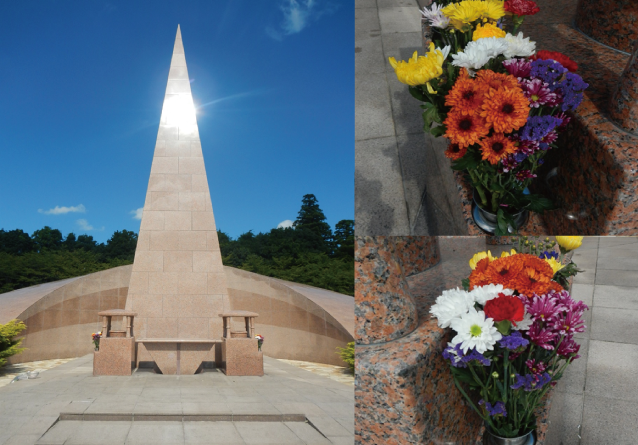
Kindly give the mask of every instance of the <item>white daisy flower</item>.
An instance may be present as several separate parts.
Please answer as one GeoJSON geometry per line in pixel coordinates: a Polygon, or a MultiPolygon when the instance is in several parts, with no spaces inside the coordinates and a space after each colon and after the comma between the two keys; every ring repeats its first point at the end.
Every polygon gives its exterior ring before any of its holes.
{"type": "Polygon", "coordinates": [[[452,64],[456,66],[467,68],[469,70],[477,70],[481,68],[492,58],[504,53],[508,48],[508,43],[502,38],[490,37],[492,38],[483,38],[476,41],[469,42],[463,51],[452,55],[453,60],[452,64]]]}
{"type": "Polygon", "coordinates": [[[484,306],[486,302],[495,298],[501,293],[505,295],[510,296],[514,294],[514,291],[510,289],[506,289],[500,284],[489,284],[484,286],[475,287],[470,293],[476,303],[484,306]]]}
{"type": "Polygon", "coordinates": [[[502,334],[495,328],[491,318],[486,318],[484,311],[477,311],[472,307],[467,313],[458,318],[451,320],[451,327],[458,333],[452,340],[453,345],[461,344],[461,348],[466,355],[469,349],[475,348],[477,352],[482,354],[488,350],[493,350],[495,342],[502,338],[502,334]]]}
{"type": "Polygon", "coordinates": [[[464,313],[465,315],[472,306],[473,308],[474,300],[467,291],[456,289],[447,290],[443,291],[442,295],[437,298],[436,303],[430,308],[430,313],[437,318],[438,326],[442,328],[446,328],[449,327],[452,320],[460,318],[464,313]]]}
{"type": "Polygon", "coordinates": [[[534,41],[530,41],[529,37],[523,39],[523,33],[519,32],[517,36],[513,36],[513,35],[509,33],[503,38],[507,43],[508,46],[506,51],[503,52],[507,59],[510,59],[516,57],[528,57],[534,54],[536,50],[536,44],[534,41]]]}
{"type": "Polygon", "coordinates": [[[526,310],[522,321],[516,322],[516,327],[512,322],[512,329],[520,331],[525,330],[529,330],[532,325],[534,321],[532,318],[532,314],[531,316],[526,310]]]}
{"type": "Polygon", "coordinates": [[[435,1],[431,6],[431,10],[426,7],[425,6],[421,12],[424,18],[425,18],[429,21],[431,26],[445,29],[449,25],[450,19],[444,15],[442,11],[443,7],[441,5],[437,5],[435,1]]]}

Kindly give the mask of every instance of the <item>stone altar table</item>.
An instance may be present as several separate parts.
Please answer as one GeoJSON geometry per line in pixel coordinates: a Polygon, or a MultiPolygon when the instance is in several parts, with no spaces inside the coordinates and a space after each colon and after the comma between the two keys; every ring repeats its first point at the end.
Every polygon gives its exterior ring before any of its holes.
{"type": "Polygon", "coordinates": [[[235,376],[263,376],[263,356],[262,352],[258,350],[258,341],[254,336],[254,318],[258,316],[257,313],[245,311],[230,311],[218,314],[223,320],[222,360],[226,375],[235,376]],[[245,331],[232,330],[232,317],[240,318],[244,318],[245,331]]]}
{"type": "Polygon", "coordinates": [[[196,373],[207,356],[209,356],[213,348],[216,343],[221,343],[221,340],[203,339],[175,339],[168,338],[164,339],[144,339],[138,340],[138,343],[142,343],[151,356],[162,373],[166,375],[191,375],[196,373]]]}
{"type": "Polygon", "coordinates": [[[133,333],[133,321],[137,313],[130,311],[119,309],[101,311],[97,314],[103,318],[102,333],[102,337],[99,343],[99,350],[94,352],[93,371],[93,375],[131,375],[132,370],[135,366],[135,339],[133,333]],[[120,330],[112,330],[112,317],[122,317],[122,325],[120,330]]]}

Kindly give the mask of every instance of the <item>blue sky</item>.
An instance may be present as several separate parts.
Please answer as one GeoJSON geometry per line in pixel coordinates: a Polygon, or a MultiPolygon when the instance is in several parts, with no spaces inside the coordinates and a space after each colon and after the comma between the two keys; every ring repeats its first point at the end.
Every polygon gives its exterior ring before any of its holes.
{"type": "Polygon", "coordinates": [[[266,232],[285,220],[295,220],[304,194],[315,194],[331,226],[342,219],[354,219],[354,67],[352,51],[354,36],[354,6],[352,0],[184,1],[32,1],[0,2],[0,80],[4,88],[0,105],[0,227],[9,230],[20,228],[30,233],[47,225],[66,233],[89,234],[104,242],[116,230],[140,230],[134,210],[143,207],[176,30],[180,23],[194,101],[199,108],[197,117],[217,227],[234,238],[249,230],[266,232]]]}

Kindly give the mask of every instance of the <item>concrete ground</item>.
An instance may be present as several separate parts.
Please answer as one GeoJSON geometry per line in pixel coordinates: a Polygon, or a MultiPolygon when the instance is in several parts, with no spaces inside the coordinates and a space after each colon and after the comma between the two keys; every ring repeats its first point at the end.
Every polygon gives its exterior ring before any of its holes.
{"type": "Polygon", "coordinates": [[[158,375],[149,370],[140,370],[130,377],[92,376],[92,356],[88,355],[48,370],[37,379],[20,381],[0,388],[0,445],[29,444],[172,444],[210,443],[231,444],[354,444],[354,402],[353,387],[271,358],[264,357],[265,377],[229,377],[216,370],[193,376],[170,376],[158,375]],[[66,413],[60,421],[60,413],[66,413]]]}
{"type": "Polygon", "coordinates": [[[357,235],[462,235],[468,232],[461,213],[461,205],[449,161],[443,154],[447,144],[443,138],[434,138],[424,133],[420,103],[409,94],[408,87],[397,80],[388,58],[407,60],[416,51],[423,55],[419,6],[416,0],[355,0],[355,214],[357,235]]]}
{"type": "Polygon", "coordinates": [[[546,443],[552,445],[598,445],[602,444],[631,445],[638,443],[638,328],[638,237],[587,237],[582,247],[575,251],[573,261],[586,272],[576,275],[573,286],[573,296],[584,301],[591,308],[587,313],[587,332],[578,335],[581,345],[580,358],[573,363],[557,386],[550,413],[550,423],[546,443]]]}

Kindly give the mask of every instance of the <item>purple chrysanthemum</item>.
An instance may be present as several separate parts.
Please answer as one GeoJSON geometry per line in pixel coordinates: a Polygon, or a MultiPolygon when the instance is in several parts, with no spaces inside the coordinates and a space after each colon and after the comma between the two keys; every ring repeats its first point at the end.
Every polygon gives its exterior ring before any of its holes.
{"type": "Polygon", "coordinates": [[[571,116],[570,118],[566,113],[562,112],[558,114],[557,113],[556,117],[562,119],[562,123],[557,127],[557,130],[560,131],[564,130],[571,120],[571,116]]]}
{"type": "Polygon", "coordinates": [[[549,294],[543,295],[534,295],[525,301],[526,311],[531,314],[533,319],[542,322],[553,322],[564,308],[557,297],[555,292],[550,292],[549,294]]]}
{"type": "Polygon", "coordinates": [[[547,83],[544,83],[541,79],[535,78],[537,79],[526,79],[520,82],[522,88],[525,96],[530,100],[530,107],[537,108],[541,105],[555,103],[557,98],[555,93],[551,92],[547,83]]]}
{"type": "Polygon", "coordinates": [[[520,139],[530,141],[534,140],[539,141],[562,122],[561,119],[552,116],[546,115],[544,116],[531,116],[527,119],[527,123],[525,125],[520,131],[520,139]]]}
{"type": "Polygon", "coordinates": [[[565,337],[557,349],[557,353],[559,356],[567,358],[572,357],[576,359],[580,357],[578,354],[580,347],[580,345],[574,341],[574,339],[569,337],[565,337]]]}
{"type": "Polygon", "coordinates": [[[482,399],[477,402],[481,405],[485,405],[485,407],[490,416],[494,417],[495,416],[500,415],[507,418],[507,414],[504,403],[500,401],[495,403],[493,407],[489,402],[487,402],[482,399]]]}
{"type": "Polygon", "coordinates": [[[521,331],[513,331],[510,335],[502,337],[502,339],[498,341],[499,345],[504,348],[511,350],[515,350],[521,347],[525,347],[529,344],[528,340],[522,337],[521,331]]]}
{"type": "Polygon", "coordinates": [[[531,62],[530,76],[533,78],[537,78],[548,84],[550,90],[554,90],[556,86],[556,83],[560,77],[569,71],[559,63],[551,59],[547,60],[539,59],[531,62]]]}
{"type": "Polygon", "coordinates": [[[523,162],[521,161],[517,161],[515,155],[508,155],[508,156],[500,160],[501,164],[500,172],[502,173],[506,173],[512,170],[518,166],[519,162],[523,162]]]}
{"type": "Polygon", "coordinates": [[[546,364],[541,361],[537,361],[533,359],[532,359],[525,361],[525,364],[533,376],[540,376],[546,369],[546,364]]]}
{"type": "Polygon", "coordinates": [[[520,170],[520,171],[516,173],[515,177],[517,181],[521,182],[521,183],[528,179],[536,178],[538,176],[537,175],[530,172],[532,171],[527,169],[525,170],[520,170]]]}
{"type": "Polygon", "coordinates": [[[562,313],[554,323],[554,330],[561,335],[565,335],[570,336],[576,333],[581,333],[585,331],[586,326],[584,325],[584,321],[581,317],[582,313],[570,311],[562,313]]]}
{"type": "Polygon", "coordinates": [[[554,348],[553,342],[554,342],[556,336],[552,329],[548,328],[541,327],[539,323],[535,321],[527,332],[527,334],[531,341],[536,345],[544,349],[549,350],[553,350],[554,348]]]}
{"type": "Polygon", "coordinates": [[[507,71],[512,75],[520,79],[523,78],[529,77],[532,66],[530,62],[525,59],[512,58],[503,62],[503,64],[507,71]]]}
{"type": "Polygon", "coordinates": [[[539,144],[539,148],[542,150],[546,150],[550,148],[550,144],[554,143],[558,138],[558,135],[555,129],[554,129],[550,131],[550,132],[540,139],[539,144]]]}

